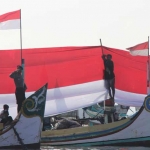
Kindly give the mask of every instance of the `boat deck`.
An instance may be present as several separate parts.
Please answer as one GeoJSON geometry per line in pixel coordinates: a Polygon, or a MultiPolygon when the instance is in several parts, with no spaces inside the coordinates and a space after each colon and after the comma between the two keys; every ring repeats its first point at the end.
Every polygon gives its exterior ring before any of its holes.
{"type": "Polygon", "coordinates": [[[3,128],[3,123],[0,123],[0,130],[4,129],[3,128]]]}

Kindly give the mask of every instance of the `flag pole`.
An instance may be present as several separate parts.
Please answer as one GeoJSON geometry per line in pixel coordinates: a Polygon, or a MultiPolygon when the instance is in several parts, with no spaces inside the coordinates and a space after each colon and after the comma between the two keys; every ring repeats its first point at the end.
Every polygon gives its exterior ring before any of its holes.
{"type": "Polygon", "coordinates": [[[100,43],[102,50],[102,56],[104,54],[103,49],[102,42],[100,38],[100,43]]]}
{"type": "Polygon", "coordinates": [[[21,55],[20,53],[21,57],[21,65],[23,68],[22,75],[24,80],[24,59],[22,57],[22,25],[21,12],[21,8],[20,10],[20,51],[21,55]]]}
{"type": "MultiPolygon", "coordinates": [[[[101,38],[100,40],[100,45],[102,49],[102,55],[104,55],[104,53],[102,43],[101,38]]],[[[105,100],[104,102],[104,112],[105,110],[105,100]]]]}
{"type": "Polygon", "coordinates": [[[147,67],[147,94],[150,94],[150,84],[149,86],[150,82],[150,69],[149,56],[149,35],[148,38],[148,54],[147,67]]]}
{"type": "Polygon", "coordinates": [[[22,63],[22,28],[21,15],[21,8],[20,10],[20,44],[21,56],[21,65],[22,63]]]}
{"type": "Polygon", "coordinates": [[[149,35],[148,37],[148,63],[149,61],[149,35]]]}

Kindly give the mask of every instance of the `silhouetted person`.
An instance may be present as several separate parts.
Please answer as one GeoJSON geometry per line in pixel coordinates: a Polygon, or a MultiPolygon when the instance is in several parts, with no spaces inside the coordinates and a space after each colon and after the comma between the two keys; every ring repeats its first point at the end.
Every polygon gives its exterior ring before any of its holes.
{"type": "Polygon", "coordinates": [[[23,70],[22,66],[19,66],[18,64],[17,69],[18,70],[16,70],[10,74],[10,78],[13,78],[14,80],[14,81],[16,88],[15,93],[16,99],[18,106],[17,111],[18,109],[18,114],[21,109],[22,105],[22,104],[25,99],[25,91],[27,88],[25,82],[24,84],[24,80],[22,74],[22,70],[23,70]]]}
{"type": "Polygon", "coordinates": [[[110,98],[114,99],[115,95],[115,79],[114,68],[114,64],[112,60],[110,59],[112,59],[112,55],[108,54],[109,55],[103,55],[102,58],[104,62],[104,66],[105,68],[104,73],[104,77],[106,85],[107,90],[108,88],[110,98]]]}

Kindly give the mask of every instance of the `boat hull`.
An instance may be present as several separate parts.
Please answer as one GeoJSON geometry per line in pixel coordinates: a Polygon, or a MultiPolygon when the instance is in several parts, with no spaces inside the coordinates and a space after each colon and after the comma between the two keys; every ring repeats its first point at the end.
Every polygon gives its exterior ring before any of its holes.
{"type": "Polygon", "coordinates": [[[149,107],[150,101],[150,97],[146,98],[146,99],[144,104],[136,115],[132,118],[130,118],[115,122],[102,125],[97,125],[90,127],[84,127],[72,129],[67,130],[67,129],[63,130],[51,131],[46,131],[42,133],[42,145],[46,145],[47,144],[53,146],[70,146],[68,145],[75,146],[110,146],[108,145],[115,146],[144,146],[150,146],[150,129],[149,131],[150,123],[150,105],[149,107]]]}
{"type": "Polygon", "coordinates": [[[1,130],[0,131],[0,149],[15,149],[19,148],[24,149],[40,149],[41,131],[42,131],[44,112],[45,108],[46,94],[47,88],[47,84],[34,93],[24,101],[21,110],[18,115],[12,123],[7,126],[3,126],[5,127],[1,130]]]}
{"type": "Polygon", "coordinates": [[[24,146],[18,145],[12,145],[11,147],[9,146],[0,147],[0,149],[11,149],[9,148],[14,149],[24,149],[22,148],[26,149],[24,148],[29,149],[40,149],[40,143],[34,143],[32,144],[28,144],[24,146]]]}
{"type": "Polygon", "coordinates": [[[32,146],[32,145],[36,145],[36,147],[40,148],[40,146],[38,146],[40,142],[40,138],[42,126],[41,119],[40,117],[27,118],[22,115],[21,116],[18,122],[15,124],[11,126],[10,126],[4,130],[3,131],[0,135],[0,148],[2,148],[9,147],[7,148],[14,147],[22,147],[27,145],[32,146]],[[17,132],[18,136],[16,135],[17,132]],[[16,131],[16,133],[14,132],[16,131]],[[14,130],[15,128],[15,131],[14,130]],[[20,139],[22,140],[19,140],[20,139]]]}
{"type": "MultiPolygon", "coordinates": [[[[117,140],[107,141],[97,142],[79,143],[71,144],[72,147],[85,147],[100,146],[139,146],[150,147],[150,137],[146,137],[148,138],[131,139],[125,140],[127,139],[117,140]]],[[[70,146],[70,144],[66,144],[62,145],[64,144],[58,145],[54,145],[50,143],[41,143],[41,146],[59,146],[63,147],[64,145],[64,147],[68,146],[66,147],[70,146]]]]}

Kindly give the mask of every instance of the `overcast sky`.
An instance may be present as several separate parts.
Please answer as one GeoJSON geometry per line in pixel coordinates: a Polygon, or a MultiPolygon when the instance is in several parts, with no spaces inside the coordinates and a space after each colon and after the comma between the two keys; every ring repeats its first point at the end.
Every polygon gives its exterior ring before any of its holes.
{"type": "MultiPolygon", "coordinates": [[[[0,0],[0,14],[1,14],[16,10],[21,9],[22,13],[22,28],[23,48],[53,47],[68,46],[75,46],[100,45],[99,41],[100,37],[103,45],[110,47],[122,49],[132,46],[139,43],[145,42],[150,34],[150,0],[0,0]]],[[[19,30],[0,30],[0,49],[9,49],[20,48],[19,39],[19,30]]]]}

